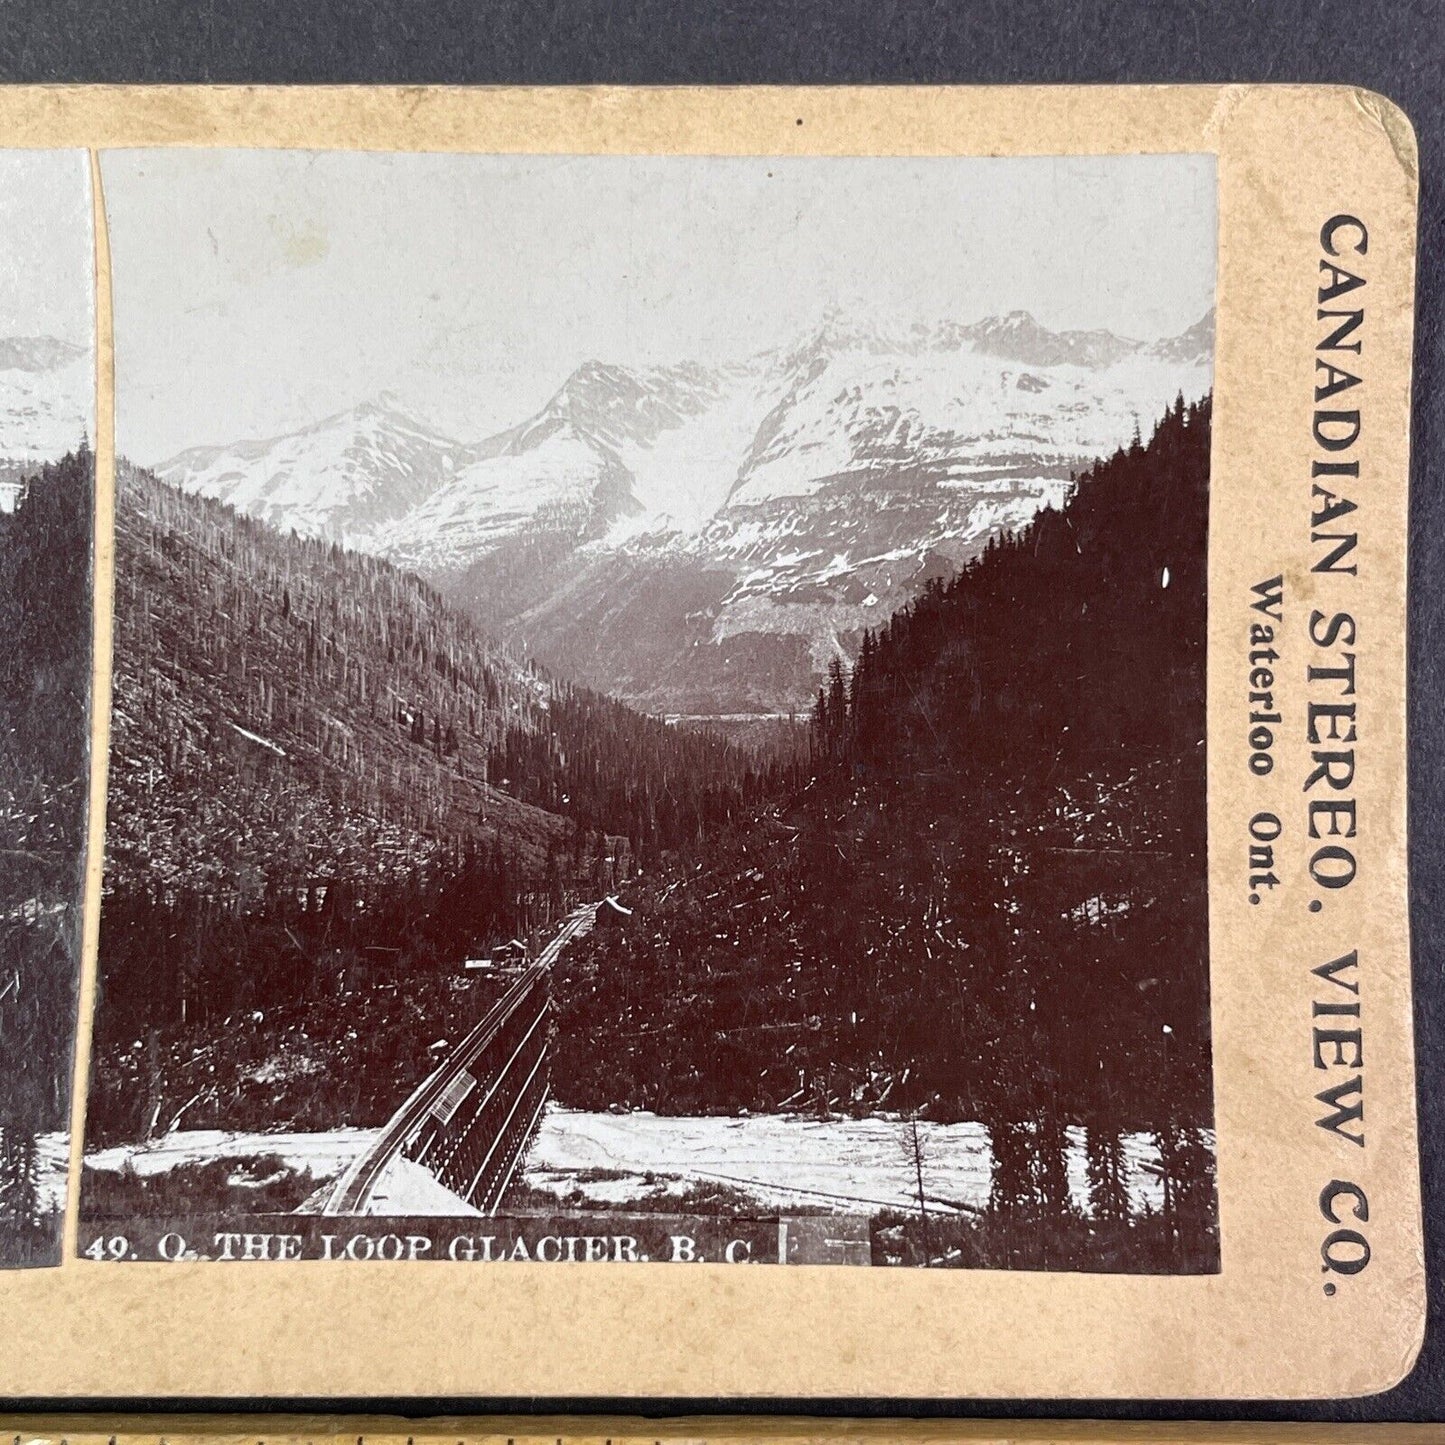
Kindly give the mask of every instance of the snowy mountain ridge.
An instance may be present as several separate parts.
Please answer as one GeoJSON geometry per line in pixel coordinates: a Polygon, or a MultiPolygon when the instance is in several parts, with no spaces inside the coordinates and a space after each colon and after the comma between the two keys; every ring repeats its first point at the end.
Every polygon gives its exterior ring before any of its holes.
{"type": "Polygon", "coordinates": [[[1147,344],[1102,331],[1050,331],[1025,311],[895,332],[831,316],[796,344],[732,363],[636,366],[584,361],[533,417],[473,445],[437,434],[390,401],[358,407],[281,438],[188,450],[160,466],[159,475],[185,490],[224,501],[273,525],[383,556],[428,576],[497,633],[583,680],[663,712],[743,711],[798,706],[832,656],[850,656],[863,629],[881,622],[932,575],[944,575],[1066,494],[1071,473],[1146,432],[1179,393],[1193,400],[1211,386],[1213,313],[1178,336],[1147,344]]]}
{"type": "Polygon", "coordinates": [[[222,501],[281,530],[342,541],[365,551],[364,539],[381,526],[421,504],[463,465],[469,449],[417,423],[385,400],[360,405],[283,437],[187,449],[157,469],[157,475],[192,494],[222,501]]]}
{"type": "Polygon", "coordinates": [[[0,337],[0,471],[52,461],[74,450],[93,426],[95,376],[88,349],[50,336],[0,337]]]}

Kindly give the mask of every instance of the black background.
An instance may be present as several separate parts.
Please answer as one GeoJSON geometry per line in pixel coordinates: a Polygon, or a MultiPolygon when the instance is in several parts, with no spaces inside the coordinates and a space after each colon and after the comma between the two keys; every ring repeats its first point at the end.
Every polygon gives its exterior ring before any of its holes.
{"type": "MultiPolygon", "coordinates": [[[[1364,1400],[1312,1404],[951,1401],[671,1401],[579,1400],[287,1401],[287,1408],[364,1408],[370,1413],[604,1409],[667,1414],[739,1410],[850,1415],[992,1415],[1373,1420],[1445,1419],[1445,986],[1438,926],[1445,918],[1442,738],[1445,698],[1439,659],[1445,622],[1445,504],[1440,459],[1445,445],[1445,327],[1445,7],[1430,0],[1366,3],[1337,0],[1084,0],[962,0],[955,4],[857,0],[745,3],[579,0],[384,0],[221,3],[187,0],[0,0],[0,79],[7,82],[330,83],[886,83],[1331,82],[1370,87],[1402,105],[1418,130],[1422,169],[1410,541],[1411,599],[1411,874],[1422,1139],[1431,1317],[1425,1347],[1411,1376],[1395,1390],[1364,1400]]],[[[159,1408],[167,1402],[130,1400],[127,1408],[159,1408]]],[[[240,1401],[185,1402],[189,1410],[240,1401]]]]}

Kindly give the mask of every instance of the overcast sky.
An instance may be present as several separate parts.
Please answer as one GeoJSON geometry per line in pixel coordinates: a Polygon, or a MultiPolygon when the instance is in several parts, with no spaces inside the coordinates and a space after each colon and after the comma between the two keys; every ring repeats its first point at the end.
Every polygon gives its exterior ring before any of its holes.
{"type": "Polygon", "coordinates": [[[93,343],[93,270],[91,197],[88,155],[83,151],[0,150],[0,299],[0,338],[50,336],[89,348],[93,343]]]}
{"type": "Polygon", "coordinates": [[[190,445],[275,436],[386,392],[417,417],[462,440],[477,440],[521,420],[542,405],[580,361],[721,360],[796,340],[829,310],[893,326],[1027,309],[1053,329],[1104,327],[1143,340],[1179,333],[1214,303],[1215,186],[1212,156],[986,159],[802,159],[491,157],[169,149],[107,153],[102,162],[115,276],[119,450],[150,465],[190,445]]]}

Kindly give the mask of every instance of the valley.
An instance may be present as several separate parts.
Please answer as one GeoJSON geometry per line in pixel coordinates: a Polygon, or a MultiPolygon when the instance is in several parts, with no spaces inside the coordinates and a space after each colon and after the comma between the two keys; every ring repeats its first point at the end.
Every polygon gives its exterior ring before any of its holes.
{"type": "Polygon", "coordinates": [[[191,449],[157,465],[157,475],[188,492],[223,501],[277,528],[388,559],[425,577],[494,636],[570,678],[654,713],[784,712],[807,708],[833,657],[851,664],[866,629],[879,627],[895,609],[1067,494],[1071,475],[1148,428],[1170,402],[1208,389],[1213,315],[1178,336],[1146,345],[1104,332],[1053,332],[1023,313],[889,332],[830,318],[794,344],[731,363],[625,366],[590,360],[577,367],[538,414],[478,443],[455,442],[408,416],[399,402],[369,403],[282,438],[191,449]]]}
{"type": "MultiPolygon", "coordinates": [[[[1216,1269],[1204,859],[1204,639],[1210,421],[1208,327],[1146,347],[1103,332],[1051,333],[1023,314],[892,337],[833,324],[794,348],[719,367],[582,365],[536,417],[478,444],[457,443],[385,406],[365,406],[274,442],[189,451],[156,472],[125,466],[117,500],[116,644],[102,982],[88,1116],[94,1145],[142,1152],[173,1131],[306,1135],[383,1129],[420,1087],[442,1168],[476,1144],[478,1178],[501,1148],[511,1206],[533,1210],[615,1183],[635,1205],[657,1191],[734,1210],[814,1185],[649,1162],[607,1180],[527,1152],[534,1118],[605,1136],[614,1117],[687,1152],[688,1120],[810,1120],[871,1148],[935,1145],[972,1170],[970,1206],[930,1225],[921,1181],[916,1219],[896,1179],[872,1205],[876,1261],[1044,1268],[1064,1250],[1078,1267],[1216,1269]],[[484,1023],[498,1055],[445,1074],[447,1052],[484,1023]],[[558,941],[558,928],[591,909],[598,927],[558,941]],[[1160,1191],[1139,1187],[1141,1149],[1160,1191]]],[[[168,1192],[120,1172],[95,1186],[138,1208],[168,1192]]],[[[257,1180],[293,1209],[317,1180],[273,1180],[258,1149],[257,1180]]],[[[206,1163],[195,1178],[236,1204],[250,1184],[206,1163]]]]}

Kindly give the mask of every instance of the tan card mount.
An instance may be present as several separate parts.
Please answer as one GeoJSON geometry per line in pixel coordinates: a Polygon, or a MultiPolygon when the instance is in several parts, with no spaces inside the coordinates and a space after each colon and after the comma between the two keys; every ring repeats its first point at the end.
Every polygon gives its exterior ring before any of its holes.
{"type": "Polygon", "coordinates": [[[1424,1327],[1404,856],[1404,555],[1416,176],[1409,124],[1383,100],[1341,88],[925,90],[64,90],[0,92],[0,146],[90,150],[96,198],[98,618],[88,940],[63,1264],[0,1278],[13,1328],[1,1375],[8,1396],[1306,1397],[1382,1390],[1408,1370],[1424,1327]]]}

